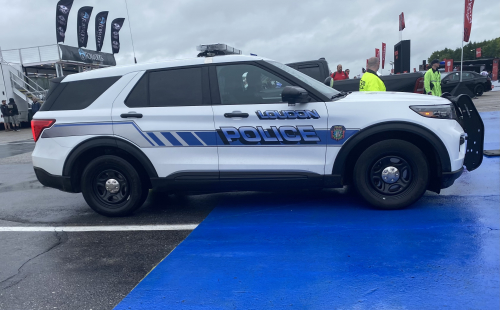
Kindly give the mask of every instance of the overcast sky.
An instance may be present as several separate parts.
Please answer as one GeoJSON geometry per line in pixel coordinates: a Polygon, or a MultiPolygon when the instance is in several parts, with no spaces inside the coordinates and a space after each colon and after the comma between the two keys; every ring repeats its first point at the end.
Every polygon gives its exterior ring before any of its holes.
{"type": "MultiPolygon", "coordinates": [[[[244,54],[253,53],[285,63],[309,60],[325,57],[333,71],[339,62],[356,74],[366,65],[366,59],[374,55],[376,48],[381,48],[381,42],[387,43],[387,54],[386,63],[393,59],[393,46],[399,41],[398,14],[405,12],[406,28],[403,32],[403,39],[411,39],[411,68],[416,67],[435,50],[459,47],[461,43],[464,0],[385,0],[381,1],[359,0],[283,0],[279,1],[267,0],[242,1],[238,0],[128,0],[131,21],[127,19],[121,32],[121,52],[116,56],[118,65],[131,64],[133,60],[129,28],[131,22],[138,62],[151,62],[171,59],[196,57],[195,45],[211,43],[225,43],[242,50],[244,54]]],[[[55,43],[55,14],[57,0],[0,0],[0,48],[5,49],[28,47],[55,43]]],[[[65,44],[77,46],[76,17],[78,9],[83,6],[94,6],[90,27],[88,48],[95,50],[94,19],[97,12],[110,10],[109,20],[119,17],[126,17],[125,0],[75,0],[70,16],[65,44]]],[[[475,0],[471,41],[480,41],[500,36],[500,0],[475,0]]],[[[103,51],[111,52],[110,38],[107,34],[103,51]]],[[[389,64],[383,74],[388,73],[389,64]]]]}

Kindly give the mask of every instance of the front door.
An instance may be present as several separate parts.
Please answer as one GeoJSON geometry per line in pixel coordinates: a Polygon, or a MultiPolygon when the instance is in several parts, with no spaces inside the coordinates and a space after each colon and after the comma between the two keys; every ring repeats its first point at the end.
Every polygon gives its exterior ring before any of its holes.
{"type": "Polygon", "coordinates": [[[148,157],[156,169],[159,177],[180,180],[191,180],[197,177],[218,179],[218,158],[212,108],[210,104],[210,97],[208,79],[208,67],[199,66],[139,72],[114,102],[112,115],[114,134],[136,144],[148,157]]]}
{"type": "Polygon", "coordinates": [[[219,168],[222,182],[226,178],[234,179],[250,177],[256,175],[274,178],[299,177],[303,175],[320,176],[324,175],[327,129],[327,111],[325,103],[312,101],[308,103],[291,106],[281,100],[282,89],[287,86],[296,86],[286,79],[259,66],[250,64],[222,64],[211,68],[211,83],[215,79],[218,86],[221,104],[213,106],[215,123],[219,148],[219,168]]]}

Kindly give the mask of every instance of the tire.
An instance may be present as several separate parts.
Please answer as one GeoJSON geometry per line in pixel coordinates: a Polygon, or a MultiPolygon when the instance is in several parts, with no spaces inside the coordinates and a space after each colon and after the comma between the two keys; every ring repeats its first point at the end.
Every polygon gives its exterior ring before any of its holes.
{"type": "Polygon", "coordinates": [[[366,149],[361,155],[355,164],[353,177],[355,186],[358,193],[370,204],[379,209],[392,210],[404,208],[416,202],[426,191],[429,179],[429,170],[428,163],[424,154],[419,148],[408,142],[394,139],[382,141],[375,144],[366,149]],[[383,176],[383,172],[391,172],[389,167],[393,167],[399,169],[391,174],[383,176]],[[388,178],[384,181],[383,177],[388,178]]]}
{"type": "Polygon", "coordinates": [[[474,89],[474,94],[478,97],[483,95],[484,91],[484,86],[482,85],[476,85],[474,89]]]}
{"type": "Polygon", "coordinates": [[[106,155],[97,158],[90,162],[83,171],[81,182],[83,196],[89,206],[96,212],[104,216],[113,217],[124,216],[129,215],[142,206],[146,199],[149,191],[139,174],[130,163],[119,157],[110,155],[106,155]],[[112,180],[116,180],[119,184],[110,191],[106,189],[106,185],[113,187],[112,180]]]}

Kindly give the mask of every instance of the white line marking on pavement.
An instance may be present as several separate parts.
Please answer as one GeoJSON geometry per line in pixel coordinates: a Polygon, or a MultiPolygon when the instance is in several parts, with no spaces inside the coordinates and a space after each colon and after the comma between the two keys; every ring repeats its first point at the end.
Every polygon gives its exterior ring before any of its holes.
{"type": "Polygon", "coordinates": [[[144,225],[116,226],[72,226],[50,227],[44,227],[46,226],[38,227],[0,227],[0,232],[83,232],[126,231],[170,231],[193,230],[199,225],[197,224],[182,224],[178,225],[144,225]]]}

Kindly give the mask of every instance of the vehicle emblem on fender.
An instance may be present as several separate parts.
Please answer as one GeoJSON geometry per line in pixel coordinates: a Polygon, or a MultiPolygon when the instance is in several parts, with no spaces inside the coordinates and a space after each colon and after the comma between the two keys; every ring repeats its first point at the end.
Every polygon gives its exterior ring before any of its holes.
{"type": "Polygon", "coordinates": [[[339,141],[345,138],[345,135],[346,129],[344,126],[340,125],[335,125],[337,126],[333,126],[331,130],[331,136],[333,140],[339,141]]]}

